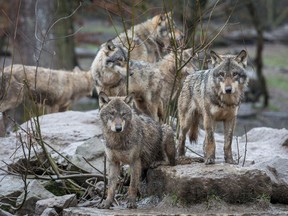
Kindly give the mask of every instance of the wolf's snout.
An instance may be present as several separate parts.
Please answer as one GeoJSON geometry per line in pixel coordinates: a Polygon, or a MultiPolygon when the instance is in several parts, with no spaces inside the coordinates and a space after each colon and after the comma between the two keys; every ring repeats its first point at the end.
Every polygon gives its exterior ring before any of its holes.
{"type": "Polygon", "coordinates": [[[121,132],[122,130],[122,125],[116,125],[115,128],[116,133],[117,132],[121,132]]]}
{"type": "Polygon", "coordinates": [[[232,86],[226,86],[225,89],[226,94],[231,94],[232,92],[232,86]]]}

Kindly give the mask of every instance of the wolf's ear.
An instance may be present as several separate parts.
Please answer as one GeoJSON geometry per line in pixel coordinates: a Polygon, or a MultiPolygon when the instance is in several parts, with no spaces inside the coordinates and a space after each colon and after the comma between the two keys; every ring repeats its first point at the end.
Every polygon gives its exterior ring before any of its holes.
{"type": "Polygon", "coordinates": [[[248,56],[246,51],[244,50],[242,50],[236,57],[235,59],[238,63],[242,63],[245,68],[247,65],[247,60],[248,56]]]}
{"type": "Polygon", "coordinates": [[[103,106],[103,105],[107,104],[110,100],[108,96],[102,91],[101,91],[98,96],[99,100],[99,105],[101,109],[103,106]]]}
{"type": "Polygon", "coordinates": [[[129,96],[128,94],[124,100],[124,102],[130,106],[131,108],[133,106],[134,96],[135,98],[135,93],[133,92],[129,94],[129,96]]]}
{"type": "Polygon", "coordinates": [[[112,41],[113,40],[109,40],[106,42],[106,46],[107,50],[111,51],[115,50],[116,47],[115,46],[112,41]]]}
{"type": "Polygon", "coordinates": [[[159,22],[162,21],[166,20],[166,13],[162,13],[160,14],[160,18],[159,22]]]}
{"type": "Polygon", "coordinates": [[[211,61],[213,62],[211,62],[214,68],[217,64],[220,64],[223,60],[217,53],[212,50],[210,52],[211,61]]]}
{"type": "Polygon", "coordinates": [[[163,21],[167,19],[167,18],[171,19],[172,17],[172,13],[170,10],[169,12],[165,12],[160,15],[161,20],[163,20],[163,21]]]}

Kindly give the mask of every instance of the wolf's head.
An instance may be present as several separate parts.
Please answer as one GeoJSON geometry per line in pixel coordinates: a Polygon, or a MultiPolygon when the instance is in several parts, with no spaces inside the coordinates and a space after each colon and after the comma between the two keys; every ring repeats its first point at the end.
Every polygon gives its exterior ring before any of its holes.
{"type": "Polygon", "coordinates": [[[172,16],[171,12],[167,13],[164,13],[157,15],[152,18],[153,27],[156,34],[156,41],[160,43],[165,47],[169,47],[171,45],[171,41],[174,40],[178,45],[182,44],[184,37],[184,35],[182,31],[177,28],[172,16]]]}
{"type": "Polygon", "coordinates": [[[247,53],[244,49],[237,55],[219,55],[217,54],[213,51],[210,52],[212,63],[214,65],[213,74],[214,82],[220,86],[222,94],[228,94],[241,93],[247,85],[248,81],[248,79],[245,68],[246,68],[247,64],[247,53]]]}
{"type": "Polygon", "coordinates": [[[109,40],[101,46],[93,62],[91,67],[91,71],[93,75],[93,78],[97,80],[101,79],[104,85],[105,84],[113,84],[113,82],[118,82],[120,78],[120,74],[126,73],[127,57],[127,52],[120,46],[114,45],[112,41],[110,40],[109,40]]]}
{"type": "Polygon", "coordinates": [[[100,92],[99,95],[100,113],[100,117],[102,121],[105,128],[114,132],[123,132],[128,125],[129,125],[132,118],[132,110],[134,95],[134,93],[129,94],[127,97],[108,97],[104,92],[100,92]]]}

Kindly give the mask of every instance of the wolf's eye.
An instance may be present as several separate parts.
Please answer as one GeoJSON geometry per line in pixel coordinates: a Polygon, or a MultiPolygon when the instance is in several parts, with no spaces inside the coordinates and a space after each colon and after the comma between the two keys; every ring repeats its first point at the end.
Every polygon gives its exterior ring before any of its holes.
{"type": "Polygon", "coordinates": [[[107,67],[112,67],[113,65],[113,61],[107,60],[106,63],[107,67]]]}
{"type": "Polygon", "coordinates": [[[112,111],[107,114],[110,116],[114,116],[116,114],[114,113],[116,112],[112,111]]]}
{"type": "Polygon", "coordinates": [[[224,72],[221,72],[219,73],[218,74],[219,77],[224,77],[224,72]]]}
{"type": "Polygon", "coordinates": [[[233,72],[233,77],[239,76],[238,75],[238,73],[237,72],[233,72]]]}

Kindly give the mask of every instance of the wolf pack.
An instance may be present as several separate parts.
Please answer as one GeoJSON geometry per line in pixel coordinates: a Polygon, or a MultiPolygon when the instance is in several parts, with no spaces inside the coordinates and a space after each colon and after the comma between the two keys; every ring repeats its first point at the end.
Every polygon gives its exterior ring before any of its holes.
{"type": "MultiPolygon", "coordinates": [[[[111,40],[107,41],[101,45],[93,61],[89,72],[77,72],[71,73],[60,71],[46,71],[47,76],[37,82],[34,69],[21,65],[13,66],[19,68],[17,73],[9,67],[5,68],[1,74],[0,111],[4,113],[19,104],[27,92],[23,91],[25,85],[29,85],[34,93],[36,103],[46,102],[45,104],[51,107],[53,112],[66,110],[73,100],[81,96],[91,94],[94,85],[98,95],[100,114],[105,142],[105,150],[108,163],[108,185],[107,198],[100,204],[98,208],[108,208],[113,204],[118,178],[122,165],[128,164],[131,171],[130,183],[128,191],[128,208],[137,208],[136,200],[142,172],[150,168],[155,168],[160,165],[175,166],[177,160],[185,157],[185,151],[186,137],[192,142],[197,142],[199,124],[202,123],[205,133],[203,148],[205,164],[215,164],[215,144],[214,131],[217,122],[224,122],[224,159],[226,163],[235,164],[231,146],[238,110],[248,83],[248,77],[246,71],[248,53],[244,50],[235,55],[229,54],[222,55],[210,50],[210,68],[200,70],[193,62],[194,55],[193,48],[183,48],[184,35],[175,23],[171,13],[163,13],[135,26],[111,40]],[[177,134],[165,120],[170,118],[169,107],[176,106],[177,116],[177,134]],[[23,82],[23,76],[29,77],[28,82],[23,82]],[[7,91],[8,85],[13,87],[14,91],[7,91]],[[47,84],[46,80],[50,80],[50,85],[47,84]],[[75,81],[83,79],[81,83],[75,81]],[[19,70],[23,71],[22,76],[19,70]]],[[[46,69],[40,68],[40,73],[44,73],[46,69]]]]}

